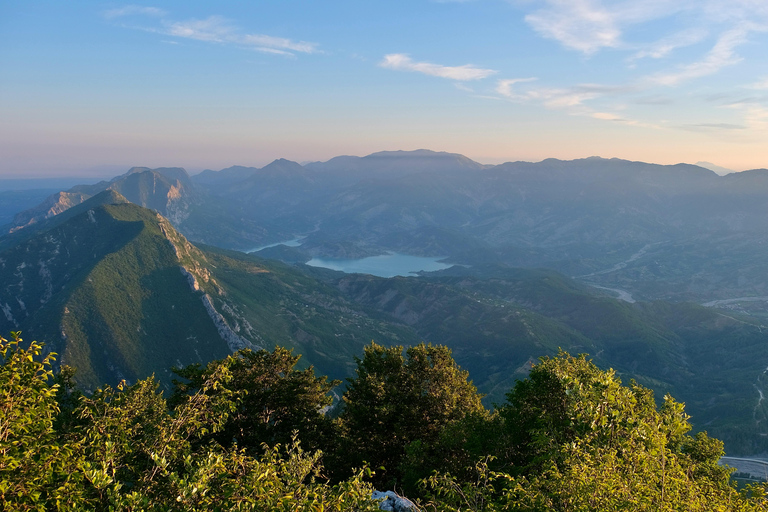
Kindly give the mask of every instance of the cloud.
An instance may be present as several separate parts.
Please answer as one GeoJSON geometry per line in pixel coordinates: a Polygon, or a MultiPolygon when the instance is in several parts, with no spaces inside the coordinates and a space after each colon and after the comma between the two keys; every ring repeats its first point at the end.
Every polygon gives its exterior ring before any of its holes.
{"type": "Polygon", "coordinates": [[[293,41],[289,39],[276,37],[265,35],[246,35],[241,38],[242,44],[250,45],[266,49],[284,50],[305,53],[313,53],[317,52],[317,44],[300,41],[293,41]]]}
{"type": "Polygon", "coordinates": [[[611,121],[625,121],[625,119],[615,114],[603,112],[595,112],[590,115],[595,119],[611,121]]]}
{"type": "Polygon", "coordinates": [[[658,59],[666,57],[676,49],[692,45],[702,41],[708,34],[707,30],[700,28],[695,28],[682,31],[670,36],[664,38],[649,45],[644,49],[634,54],[629,60],[632,62],[639,59],[648,58],[658,59]]]}
{"type": "Polygon", "coordinates": [[[219,16],[212,16],[203,20],[191,20],[180,22],[167,23],[164,32],[167,35],[178,37],[210,42],[225,42],[234,38],[235,29],[227,20],[219,16]]]}
{"type": "Polygon", "coordinates": [[[547,6],[524,17],[526,21],[535,31],[547,38],[556,40],[568,48],[590,55],[604,48],[617,48],[624,47],[622,36],[625,27],[666,16],[684,9],[693,0],[655,0],[606,2],[599,0],[542,0],[547,6]]]}
{"type": "MultiPolygon", "coordinates": [[[[254,34],[242,33],[241,29],[225,17],[212,15],[204,19],[194,19],[182,21],[173,21],[166,19],[162,19],[159,26],[141,28],[141,30],[179,38],[214,43],[235,45],[263,53],[292,56],[298,53],[310,54],[319,52],[317,43],[301,41],[261,34],[254,34]]],[[[140,7],[132,5],[106,12],[105,17],[112,19],[129,15],[145,15],[165,18],[166,13],[159,9],[147,7],[140,7]]]]}
{"type": "Polygon", "coordinates": [[[611,113],[605,112],[593,112],[588,115],[594,119],[624,124],[624,125],[655,129],[662,129],[662,127],[657,124],[649,123],[628,118],[611,113]]]}
{"type": "Polygon", "coordinates": [[[500,97],[517,102],[539,104],[546,108],[556,110],[564,110],[570,115],[590,117],[594,119],[619,123],[631,126],[660,129],[659,125],[636,120],[605,111],[597,111],[586,103],[592,100],[597,100],[604,97],[637,91],[637,86],[608,86],[600,84],[582,84],[565,88],[539,87],[531,86],[515,88],[519,84],[524,84],[535,81],[535,78],[502,79],[497,81],[495,91],[500,97]]]}
{"type": "Polygon", "coordinates": [[[535,78],[519,78],[498,80],[495,91],[500,95],[508,99],[524,102],[533,102],[541,104],[548,108],[557,109],[580,107],[587,101],[609,95],[631,92],[636,88],[632,86],[609,86],[598,84],[581,84],[565,88],[539,87],[528,87],[521,91],[515,90],[515,85],[536,81],[535,78]]]}
{"type": "Polygon", "coordinates": [[[768,131],[768,108],[760,105],[748,104],[744,104],[742,105],[734,105],[730,107],[741,112],[746,128],[749,132],[764,132],[768,131]]]}
{"type": "Polygon", "coordinates": [[[700,124],[688,125],[683,126],[683,129],[694,131],[711,130],[744,130],[748,127],[744,125],[733,124],[729,123],[698,123],[700,124]]]}
{"type": "Polygon", "coordinates": [[[710,75],[716,73],[725,67],[736,64],[742,60],[735,52],[735,48],[746,41],[749,30],[744,28],[738,28],[726,32],[721,35],[715,45],[702,60],[683,66],[678,71],[657,74],[650,77],[650,81],[659,85],[673,86],[685,81],[710,75]]]}
{"type": "MultiPolygon", "coordinates": [[[[765,37],[757,34],[768,33],[768,0],[506,0],[526,10],[525,20],[535,33],[564,47],[589,57],[605,50],[613,50],[597,63],[602,66],[622,53],[627,66],[634,70],[644,58],[643,66],[649,69],[641,74],[628,74],[624,85],[608,86],[598,84],[530,83],[531,79],[498,80],[495,84],[495,98],[560,110],[570,115],[583,116],[602,121],[655,129],[675,128],[740,138],[748,137],[753,130],[762,133],[768,129],[768,99],[755,92],[752,97],[734,102],[734,93],[744,95],[746,89],[768,91],[768,76],[755,75],[741,87],[731,88],[729,93],[710,100],[691,92],[687,100],[699,101],[703,109],[730,107],[739,111],[741,118],[719,120],[722,116],[714,113],[709,123],[691,122],[680,109],[647,109],[640,105],[676,105],[684,102],[668,91],[685,83],[724,72],[728,68],[757,58],[740,49],[748,44],[762,42],[765,37]],[[663,111],[681,118],[675,121],[648,118],[663,111]],[[670,59],[677,53],[688,55],[683,59],[670,59]]],[[[745,63],[738,70],[751,71],[745,63]]]]}
{"type": "Polygon", "coordinates": [[[754,83],[747,85],[746,88],[760,90],[768,90],[768,77],[765,77],[754,83]]]}
{"type": "Polygon", "coordinates": [[[285,38],[276,37],[260,34],[241,34],[238,29],[225,18],[218,16],[211,16],[202,20],[191,20],[166,24],[163,33],[172,36],[210,42],[235,44],[265,53],[291,55],[295,52],[311,54],[317,52],[317,44],[301,41],[295,41],[285,38]]]}
{"type": "Polygon", "coordinates": [[[589,0],[549,0],[550,8],[538,11],[525,17],[526,21],[538,32],[545,37],[556,40],[565,46],[582,52],[586,54],[591,54],[604,47],[617,47],[621,33],[613,17],[608,12],[589,0]]]}
{"type": "Polygon", "coordinates": [[[531,87],[519,92],[513,88],[514,85],[533,81],[534,79],[515,79],[499,80],[497,83],[496,92],[500,95],[513,101],[539,103],[548,108],[559,109],[581,106],[585,101],[596,98],[601,94],[594,91],[581,90],[579,87],[563,88],[531,87]]]}
{"type": "Polygon", "coordinates": [[[532,77],[530,78],[526,78],[506,79],[498,80],[496,90],[497,93],[505,97],[513,99],[521,99],[525,98],[525,95],[521,95],[518,93],[516,93],[512,90],[512,86],[516,84],[521,83],[531,82],[538,79],[532,77]]]}
{"type": "Polygon", "coordinates": [[[122,7],[108,10],[103,13],[105,18],[109,19],[113,19],[126,16],[141,15],[159,17],[166,15],[166,11],[160,8],[139,6],[135,5],[127,5],[122,7]]]}
{"type": "Polygon", "coordinates": [[[428,75],[459,81],[470,81],[483,79],[497,73],[497,70],[479,68],[472,65],[452,66],[445,66],[424,62],[414,62],[407,54],[387,54],[379,64],[382,67],[395,70],[419,72],[428,75]]]}
{"type": "Polygon", "coordinates": [[[757,106],[752,106],[747,108],[745,114],[745,121],[750,129],[757,131],[768,131],[768,108],[757,106]]]}

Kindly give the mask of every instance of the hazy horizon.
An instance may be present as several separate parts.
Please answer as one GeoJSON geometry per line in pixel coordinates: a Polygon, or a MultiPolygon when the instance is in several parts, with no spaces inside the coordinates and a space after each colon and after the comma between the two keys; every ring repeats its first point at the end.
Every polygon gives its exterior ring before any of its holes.
{"type": "MultiPolygon", "coordinates": [[[[41,184],[71,182],[71,186],[78,184],[88,184],[103,180],[109,180],[123,174],[134,167],[157,168],[144,165],[105,165],[81,169],[73,169],[69,172],[60,170],[54,173],[18,173],[0,172],[0,183],[6,183],[0,187],[4,190],[11,190],[7,184],[12,182],[25,183],[19,189],[36,188],[31,185],[37,182],[41,184]]],[[[232,167],[242,167],[261,168],[284,157],[279,157],[272,160],[255,164],[247,163],[234,163],[215,169],[174,165],[159,167],[179,167],[184,169],[191,177],[208,170],[219,171],[232,167]]],[[[677,164],[688,164],[700,166],[722,175],[733,172],[742,172],[716,165],[710,162],[699,161],[697,162],[673,162],[677,164]]],[[[533,163],[537,163],[554,157],[548,157],[538,160],[529,160],[491,159],[485,161],[471,160],[484,165],[498,165],[506,163],[523,161],[533,163]]],[[[325,162],[333,158],[341,156],[364,157],[369,155],[337,155],[325,160],[315,160],[296,162],[303,166],[312,163],[325,162]]],[[[573,160],[595,158],[611,159],[619,157],[604,157],[596,155],[586,157],[561,160],[573,160]]],[[[403,150],[392,149],[380,151],[384,152],[407,151],[403,150]]],[[[658,162],[642,162],[644,163],[665,165],[658,162]]],[[[425,148],[418,148],[422,150],[433,151],[425,148]]],[[[448,150],[444,153],[453,153],[448,150]]],[[[370,154],[380,153],[378,151],[370,154]]]]}
{"type": "Polygon", "coordinates": [[[280,157],[299,162],[323,161],[338,155],[366,155],[377,151],[426,149],[459,153],[484,164],[557,158],[566,160],[596,156],[665,164],[706,162],[737,171],[768,166],[768,62],[763,58],[768,41],[768,5],[747,0],[572,0],[420,0],[377,2],[271,2],[220,4],[160,1],[137,4],[114,2],[63,3],[50,1],[4,2],[0,9],[0,63],[5,71],[0,86],[0,177],[107,176],[135,166],[181,166],[193,172],[239,165],[260,167],[280,157]]]}

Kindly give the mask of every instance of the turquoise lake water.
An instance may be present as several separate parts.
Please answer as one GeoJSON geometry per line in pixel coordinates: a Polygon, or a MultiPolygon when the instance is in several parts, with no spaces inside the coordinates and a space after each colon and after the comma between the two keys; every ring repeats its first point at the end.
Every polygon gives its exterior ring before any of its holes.
{"type": "Polygon", "coordinates": [[[274,243],[267,245],[260,246],[244,251],[247,253],[251,253],[259,251],[268,248],[275,247],[279,245],[285,245],[289,247],[297,247],[301,245],[303,238],[296,238],[291,240],[280,242],[274,243]]]}
{"type": "Polygon", "coordinates": [[[342,259],[314,258],[306,263],[307,265],[326,268],[349,273],[358,273],[369,274],[381,277],[408,276],[420,271],[434,271],[448,268],[453,265],[438,262],[445,257],[421,257],[395,253],[388,254],[358,259],[342,259]]]}

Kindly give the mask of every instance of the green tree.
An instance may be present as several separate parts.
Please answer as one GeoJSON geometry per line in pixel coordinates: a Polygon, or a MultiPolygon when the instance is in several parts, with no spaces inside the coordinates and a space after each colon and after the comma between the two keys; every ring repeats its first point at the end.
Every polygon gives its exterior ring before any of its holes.
{"type": "Polygon", "coordinates": [[[77,463],[77,446],[69,446],[61,444],[52,425],[59,411],[56,399],[58,386],[53,384],[54,378],[51,367],[55,354],[43,355],[43,345],[33,340],[25,350],[19,332],[12,332],[10,340],[0,337],[0,430],[0,502],[5,510],[44,510],[51,504],[64,508],[76,508],[81,501],[79,480],[80,476],[73,468],[77,463]]]}
{"type": "MultiPolygon", "coordinates": [[[[635,510],[766,510],[765,500],[748,499],[729,484],[729,469],[717,466],[717,460],[722,454],[722,444],[701,433],[692,438],[686,434],[691,428],[683,406],[667,395],[661,407],[657,408],[651,391],[633,383],[624,387],[612,370],[602,371],[583,356],[572,357],[562,352],[557,358],[545,358],[533,368],[528,379],[519,382],[507,396],[508,402],[501,410],[512,447],[511,454],[518,469],[511,474],[484,472],[490,484],[485,486],[484,503],[495,503],[495,509],[528,511],[539,510],[575,511],[635,510]]],[[[460,505],[462,482],[448,474],[430,479],[434,496],[452,499],[455,506],[460,505]]]]}
{"type": "Polygon", "coordinates": [[[475,386],[468,379],[468,372],[461,370],[452,357],[449,348],[442,346],[421,344],[407,349],[404,355],[402,346],[386,348],[374,343],[366,347],[362,359],[356,358],[356,376],[348,380],[348,388],[344,395],[344,408],[339,419],[343,428],[344,453],[342,458],[346,467],[359,467],[366,463],[377,470],[377,483],[401,479],[399,467],[409,444],[418,440],[427,445],[436,442],[444,428],[461,420],[471,414],[485,413],[475,386]]]}
{"type": "Polygon", "coordinates": [[[312,368],[301,370],[294,369],[300,356],[295,356],[288,349],[276,347],[274,352],[242,350],[222,360],[214,361],[203,368],[196,364],[173,371],[187,382],[175,381],[175,390],[171,402],[175,404],[190,394],[198,392],[209,377],[224,367],[231,378],[210,393],[230,393],[236,402],[235,407],[220,431],[214,437],[220,445],[227,446],[236,443],[238,447],[259,451],[264,443],[270,446],[277,444],[289,445],[296,431],[304,449],[314,450],[324,447],[333,435],[333,422],[325,416],[324,409],[332,404],[332,399],[328,392],[341,381],[329,381],[326,376],[316,377],[312,368]]]}

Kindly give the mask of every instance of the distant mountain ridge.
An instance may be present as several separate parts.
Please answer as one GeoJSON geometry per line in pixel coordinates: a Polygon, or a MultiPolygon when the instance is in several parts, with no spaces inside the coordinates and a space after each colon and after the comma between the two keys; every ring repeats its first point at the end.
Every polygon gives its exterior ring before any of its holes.
{"type": "MultiPolygon", "coordinates": [[[[306,261],[314,257],[359,257],[395,252],[429,256],[447,256],[451,262],[466,265],[495,264],[550,267],[571,276],[582,276],[597,285],[624,290],[638,298],[708,301],[747,296],[768,296],[768,261],[759,247],[768,240],[768,224],[763,217],[768,205],[768,183],[761,169],[719,176],[706,168],[688,164],[659,165],[595,157],[569,161],[550,159],[535,163],[510,162],[494,166],[483,165],[457,154],[422,150],[381,152],[362,157],[343,156],[303,165],[280,158],[262,168],[235,166],[219,171],[206,171],[186,181],[179,171],[141,170],[92,187],[113,187],[132,201],[159,211],[192,241],[241,250],[302,237],[303,245],[285,254],[290,261],[306,261]],[[133,179],[147,184],[131,185],[133,179]]],[[[81,199],[74,196],[54,198],[37,209],[20,214],[15,230],[34,219],[50,216],[81,199]]],[[[75,187],[66,194],[91,193],[96,189],[75,187]]]]}

